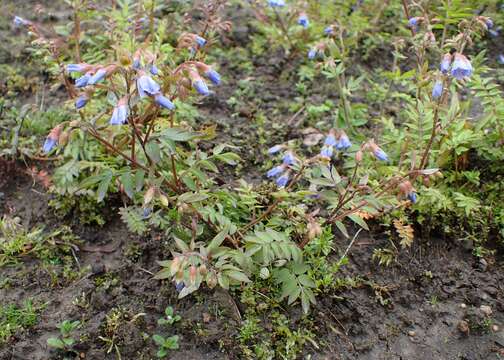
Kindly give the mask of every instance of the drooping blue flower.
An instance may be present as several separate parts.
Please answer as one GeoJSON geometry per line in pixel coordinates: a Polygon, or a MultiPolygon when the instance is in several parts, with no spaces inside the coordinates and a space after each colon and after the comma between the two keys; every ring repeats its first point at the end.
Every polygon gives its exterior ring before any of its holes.
{"type": "Polygon", "coordinates": [[[332,146],[323,146],[320,153],[320,156],[330,159],[332,157],[334,149],[332,146]]]}
{"type": "Polygon", "coordinates": [[[196,36],[195,39],[196,43],[201,47],[202,47],[206,44],[207,40],[200,36],[196,36]]]}
{"type": "Polygon", "coordinates": [[[137,89],[140,97],[142,98],[148,96],[153,96],[159,93],[160,91],[160,86],[149,76],[144,73],[143,72],[137,80],[137,89]]]}
{"type": "Polygon", "coordinates": [[[318,50],[314,48],[311,48],[308,53],[308,59],[312,60],[317,56],[318,52],[318,50]]]}
{"type": "Polygon", "coordinates": [[[276,182],[277,186],[281,188],[286,186],[289,180],[289,172],[286,172],[281,175],[281,176],[276,179],[276,182]]]}
{"type": "Polygon", "coordinates": [[[340,137],[336,145],[336,148],[339,150],[345,150],[351,147],[352,145],[348,137],[344,132],[340,137]]]}
{"type": "Polygon", "coordinates": [[[413,17],[408,20],[408,26],[413,27],[411,28],[416,28],[418,25],[419,21],[418,17],[413,17]]]}
{"type": "Polygon", "coordinates": [[[152,211],[152,207],[143,207],[142,210],[142,215],[143,219],[145,219],[149,217],[151,215],[152,211]]]}
{"type": "Polygon", "coordinates": [[[489,29],[493,28],[494,24],[492,20],[493,19],[487,18],[485,19],[485,23],[488,29],[489,29]]]}
{"type": "Polygon", "coordinates": [[[387,162],[388,160],[388,156],[381,148],[377,147],[373,152],[374,156],[379,160],[387,162]]]}
{"type": "Polygon", "coordinates": [[[174,110],[175,108],[175,106],[168,98],[161,94],[156,94],[154,97],[155,102],[160,106],[169,110],[174,110]]]}
{"type": "Polygon", "coordinates": [[[266,175],[268,178],[275,177],[279,175],[284,172],[285,168],[285,166],[283,165],[279,165],[270,169],[266,174],[266,175]]]}
{"type": "Polygon", "coordinates": [[[133,60],[133,64],[132,65],[133,69],[138,70],[141,68],[141,64],[140,57],[139,59],[138,57],[133,60]]]}
{"type": "Polygon", "coordinates": [[[439,80],[437,80],[434,85],[433,88],[432,93],[432,97],[433,99],[437,99],[441,97],[443,90],[443,82],[439,80]]]}
{"type": "Polygon", "coordinates": [[[87,84],[90,85],[94,85],[99,82],[103,80],[107,74],[107,73],[106,69],[102,68],[98,69],[95,74],[88,80],[87,84]]]}
{"type": "Polygon", "coordinates": [[[13,23],[15,27],[17,27],[28,26],[32,24],[31,22],[21,17],[17,16],[15,16],[13,20],[13,23]]]}
{"type": "Polygon", "coordinates": [[[88,97],[84,95],[80,95],[76,100],[75,103],[76,110],[77,108],[78,110],[82,108],[86,105],[88,101],[88,97]]]}
{"type": "Polygon", "coordinates": [[[284,153],[282,160],[283,164],[288,165],[293,165],[296,163],[296,159],[292,151],[288,151],[284,153]]]}
{"type": "Polygon", "coordinates": [[[75,80],[75,85],[77,88],[81,88],[87,86],[88,84],[88,82],[92,76],[93,75],[89,72],[75,80]]]}
{"type": "Polygon", "coordinates": [[[298,24],[302,26],[303,28],[307,29],[309,26],[309,20],[307,15],[303,13],[299,16],[298,20],[298,24]]]}
{"type": "Polygon", "coordinates": [[[195,90],[200,94],[204,96],[208,96],[210,93],[209,89],[206,83],[201,79],[196,79],[198,80],[193,81],[192,85],[195,90]]]}
{"type": "Polygon", "coordinates": [[[215,85],[219,85],[221,81],[221,78],[219,73],[212,69],[209,69],[204,73],[207,78],[215,85]]]}
{"type": "Polygon", "coordinates": [[[413,204],[417,202],[417,196],[416,192],[410,192],[407,196],[408,198],[413,204]]]}
{"type": "Polygon", "coordinates": [[[324,142],[324,145],[331,146],[336,146],[337,140],[336,142],[336,138],[334,134],[330,133],[326,138],[324,142]]]}
{"type": "Polygon", "coordinates": [[[66,67],[67,72],[70,73],[79,72],[81,73],[86,71],[89,67],[87,64],[83,64],[81,63],[79,64],[68,64],[66,67]]]}
{"type": "Polygon", "coordinates": [[[57,144],[58,140],[50,137],[47,137],[45,141],[42,149],[45,154],[49,153],[57,144]]]}
{"type": "Polygon", "coordinates": [[[449,72],[451,65],[452,60],[452,56],[450,53],[446,53],[443,57],[441,62],[440,65],[440,70],[443,74],[447,74],[449,72]]]}
{"type": "Polygon", "coordinates": [[[497,58],[498,63],[502,65],[503,63],[504,65],[504,54],[499,54],[497,58]]]}
{"type": "Polygon", "coordinates": [[[159,70],[155,64],[151,64],[150,69],[150,73],[155,76],[159,74],[159,70]]]}
{"type": "Polygon", "coordinates": [[[110,125],[122,125],[126,123],[127,119],[128,112],[127,103],[127,99],[125,100],[121,99],[118,103],[116,107],[114,108],[113,113],[110,120],[110,125]]]}
{"type": "Polygon", "coordinates": [[[499,36],[500,34],[499,30],[497,29],[489,29],[488,32],[491,37],[495,38],[499,36]]]}
{"type": "Polygon", "coordinates": [[[461,80],[465,78],[470,76],[472,74],[473,70],[472,66],[470,62],[464,55],[457,53],[454,56],[454,60],[452,65],[451,74],[454,77],[459,80],[461,80]]]}
{"type": "Polygon", "coordinates": [[[283,147],[283,146],[279,144],[278,145],[274,145],[274,146],[268,149],[268,153],[272,155],[273,154],[277,153],[284,148],[283,147]]]}
{"type": "Polygon", "coordinates": [[[179,293],[183,290],[185,286],[183,282],[175,282],[175,287],[177,292],[179,293]]]}
{"type": "Polygon", "coordinates": [[[269,6],[274,7],[281,7],[285,6],[285,0],[268,0],[268,2],[269,6]]]}
{"type": "Polygon", "coordinates": [[[324,30],[324,34],[327,35],[333,35],[334,33],[334,27],[332,26],[327,26],[324,30]]]}

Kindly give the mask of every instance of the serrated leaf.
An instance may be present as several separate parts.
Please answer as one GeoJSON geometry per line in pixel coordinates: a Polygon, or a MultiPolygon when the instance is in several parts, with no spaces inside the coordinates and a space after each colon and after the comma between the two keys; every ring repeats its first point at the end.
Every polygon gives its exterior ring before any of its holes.
{"type": "Polygon", "coordinates": [[[366,230],[370,231],[369,230],[369,228],[365,221],[359,216],[355,214],[350,214],[352,215],[348,215],[348,219],[349,218],[358,225],[366,230]]]}

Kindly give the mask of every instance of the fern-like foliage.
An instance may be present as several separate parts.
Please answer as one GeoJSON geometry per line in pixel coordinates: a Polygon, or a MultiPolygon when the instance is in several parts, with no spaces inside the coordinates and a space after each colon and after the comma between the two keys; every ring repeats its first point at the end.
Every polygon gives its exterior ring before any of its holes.
{"type": "Polygon", "coordinates": [[[256,231],[253,235],[245,236],[244,241],[246,250],[245,254],[254,258],[257,263],[261,263],[266,266],[278,260],[283,262],[292,260],[295,262],[299,262],[302,257],[302,253],[297,244],[290,240],[287,235],[268,228],[264,231],[256,231]]]}
{"type": "Polygon", "coordinates": [[[144,235],[147,231],[147,226],[144,221],[142,215],[137,211],[139,210],[129,207],[124,207],[119,210],[122,220],[126,223],[129,230],[139,235],[144,235]]]}
{"type": "Polygon", "coordinates": [[[399,244],[403,247],[401,248],[411,247],[412,244],[414,239],[414,231],[410,224],[404,224],[402,220],[398,219],[394,219],[396,220],[393,220],[393,224],[401,240],[399,244]]]}

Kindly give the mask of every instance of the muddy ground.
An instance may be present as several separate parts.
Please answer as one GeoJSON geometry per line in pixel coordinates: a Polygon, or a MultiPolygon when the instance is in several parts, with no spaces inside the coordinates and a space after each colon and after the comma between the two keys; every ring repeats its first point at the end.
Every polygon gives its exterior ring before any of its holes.
{"type": "MultiPolygon", "coordinates": [[[[3,303],[22,304],[25,299],[33,299],[41,308],[37,325],[17,333],[5,344],[0,347],[0,359],[59,359],[65,355],[49,349],[46,342],[49,337],[57,335],[56,325],[67,319],[80,320],[83,324],[76,333],[80,339],[76,349],[83,359],[116,359],[119,353],[98,336],[107,337],[106,318],[116,308],[120,313],[120,325],[113,337],[122,359],[154,359],[157,348],[147,336],[155,333],[180,335],[180,350],[170,352],[170,359],[241,359],[237,337],[246,308],[238,295],[221,290],[207,291],[179,300],[172,284],[154,280],[152,274],[159,270],[155,262],[169,256],[169,247],[157,233],[142,238],[129,233],[117,214],[116,204],[107,211],[104,227],[83,226],[71,218],[59,219],[47,206],[50,196],[39,184],[34,184],[22,164],[15,164],[2,173],[0,213],[20,217],[28,229],[42,224],[49,230],[67,223],[82,240],[81,249],[75,253],[75,268],[91,268],[75,281],[57,283],[38,260],[26,259],[21,266],[0,268],[0,298],[3,303]],[[167,305],[172,305],[183,320],[169,331],[156,324],[167,305]]],[[[401,251],[398,261],[387,267],[378,266],[371,258],[375,248],[386,245],[389,241],[385,234],[361,233],[349,256],[349,264],[342,268],[341,277],[360,278],[357,287],[320,296],[311,316],[316,333],[315,344],[308,342],[299,358],[314,359],[397,359],[409,360],[504,359],[504,342],[503,263],[500,255],[482,262],[472,255],[471,249],[455,239],[418,238],[409,251],[401,251]]],[[[281,105],[292,93],[293,82],[284,82],[286,75],[295,65],[274,56],[253,61],[256,67],[255,92],[259,96],[250,101],[251,107],[232,108],[225,102],[238,86],[240,71],[230,60],[220,59],[221,71],[226,76],[226,85],[219,90],[219,96],[205,100],[201,110],[207,121],[218,123],[225,140],[241,147],[240,153],[245,160],[242,172],[250,180],[261,179],[256,163],[261,161],[259,149],[249,146],[258,139],[250,122],[257,110],[267,112],[277,108],[278,121],[289,121],[293,115],[282,109],[281,105]]],[[[244,44],[251,30],[247,25],[247,14],[236,12],[236,25],[231,41],[244,44]]],[[[295,320],[292,326],[302,318],[299,307],[285,308],[286,315],[295,320]]],[[[278,133],[279,138],[297,137],[296,128],[278,133]]],[[[339,239],[335,245],[341,249],[347,248],[347,239],[339,239]]],[[[319,88],[311,96],[316,100],[325,89],[319,88]]],[[[265,314],[262,325],[268,330],[269,319],[265,314]]],[[[54,22],[67,14],[54,14],[54,22]]]]}

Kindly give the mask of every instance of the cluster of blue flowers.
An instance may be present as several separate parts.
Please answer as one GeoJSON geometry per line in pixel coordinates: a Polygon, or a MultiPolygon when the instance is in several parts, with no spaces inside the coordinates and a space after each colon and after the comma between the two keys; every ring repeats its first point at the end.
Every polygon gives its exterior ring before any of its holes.
{"type": "Polygon", "coordinates": [[[333,157],[334,149],[342,151],[346,150],[352,146],[351,142],[345,132],[341,131],[338,132],[333,129],[331,129],[325,140],[322,148],[320,154],[321,158],[329,159],[333,157]]]}
{"type": "MultiPolygon", "coordinates": [[[[294,154],[291,150],[288,150],[283,153],[282,158],[282,163],[276,166],[269,170],[266,174],[268,178],[276,178],[275,182],[281,188],[286,186],[290,178],[290,167],[296,164],[297,160],[294,154]]],[[[273,155],[278,153],[285,148],[283,145],[275,145],[268,150],[269,155],[273,155]]]]}

